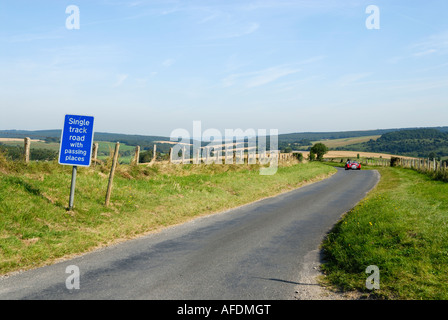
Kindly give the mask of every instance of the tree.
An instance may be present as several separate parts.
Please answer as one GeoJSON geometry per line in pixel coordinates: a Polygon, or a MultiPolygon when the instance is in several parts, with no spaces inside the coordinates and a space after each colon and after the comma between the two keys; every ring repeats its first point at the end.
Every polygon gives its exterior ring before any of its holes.
{"type": "Polygon", "coordinates": [[[430,152],[428,156],[429,160],[432,161],[436,158],[436,156],[435,152],[430,152]]]}
{"type": "Polygon", "coordinates": [[[301,153],[295,153],[295,155],[296,157],[299,162],[303,162],[303,154],[301,153]]]}
{"type": "Polygon", "coordinates": [[[317,156],[317,160],[320,161],[322,160],[324,155],[328,152],[328,148],[325,144],[321,143],[316,143],[316,144],[312,146],[310,150],[310,154],[312,153],[316,155],[317,156]]]}
{"type": "Polygon", "coordinates": [[[316,154],[312,152],[310,152],[309,155],[308,160],[310,161],[314,161],[316,158],[316,154]]]}

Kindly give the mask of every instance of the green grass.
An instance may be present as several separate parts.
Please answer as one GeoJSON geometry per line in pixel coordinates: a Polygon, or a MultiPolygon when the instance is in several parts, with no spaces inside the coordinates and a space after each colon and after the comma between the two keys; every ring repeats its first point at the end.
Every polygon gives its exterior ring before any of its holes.
{"type": "MultiPolygon", "coordinates": [[[[98,144],[98,159],[103,161],[108,159],[113,152],[114,152],[116,143],[115,142],[111,142],[99,141],[98,144]]],[[[120,153],[119,161],[120,163],[125,164],[130,164],[134,157],[135,151],[135,146],[131,146],[121,143],[120,142],[119,155],[120,153]]]]}
{"type": "Polygon", "coordinates": [[[395,168],[377,168],[381,175],[381,181],[366,199],[345,215],[329,234],[322,246],[327,261],[322,266],[325,275],[324,282],[344,291],[356,290],[374,298],[395,299],[448,299],[448,188],[448,184],[433,180],[428,176],[409,169],[395,168]],[[380,289],[371,291],[366,288],[366,268],[370,265],[379,266],[380,276],[380,289]]]}
{"type": "Polygon", "coordinates": [[[307,182],[316,180],[335,172],[334,168],[319,163],[299,164],[279,168],[277,174],[270,176],[259,175],[259,166],[235,165],[188,165],[156,164],[154,167],[119,165],[116,173],[110,207],[104,207],[110,162],[94,167],[78,169],[74,211],[67,211],[71,174],[71,167],[61,166],[53,162],[24,164],[7,162],[0,154],[0,274],[22,269],[27,269],[50,263],[60,258],[85,252],[102,246],[157,230],[163,227],[184,222],[192,218],[231,208],[298,187],[307,182]]]}

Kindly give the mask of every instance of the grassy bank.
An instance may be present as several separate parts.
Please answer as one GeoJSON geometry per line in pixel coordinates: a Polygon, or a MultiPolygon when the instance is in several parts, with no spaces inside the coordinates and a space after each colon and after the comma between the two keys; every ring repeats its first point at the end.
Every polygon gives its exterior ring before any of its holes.
{"type": "Polygon", "coordinates": [[[95,167],[78,169],[74,211],[67,211],[71,174],[71,167],[61,166],[55,163],[32,163],[27,166],[23,164],[9,162],[0,156],[0,275],[16,270],[35,267],[52,262],[59,258],[81,253],[92,249],[156,230],[162,227],[181,223],[195,217],[231,208],[296,188],[307,182],[322,178],[334,172],[335,169],[318,163],[296,164],[280,168],[276,174],[271,176],[260,176],[258,166],[236,165],[181,165],[161,164],[154,167],[119,165],[115,177],[111,205],[106,208],[104,202],[110,164],[95,167]]]}
{"type": "Polygon", "coordinates": [[[409,169],[395,168],[377,168],[381,174],[381,180],[377,187],[357,206],[343,217],[328,236],[323,245],[326,262],[322,267],[325,274],[324,283],[329,284],[345,291],[357,290],[375,298],[398,299],[448,299],[448,274],[446,268],[448,264],[448,184],[433,180],[428,176],[409,169]],[[369,264],[378,266],[380,273],[380,289],[371,291],[366,288],[366,280],[369,275],[365,272],[369,264]]]}

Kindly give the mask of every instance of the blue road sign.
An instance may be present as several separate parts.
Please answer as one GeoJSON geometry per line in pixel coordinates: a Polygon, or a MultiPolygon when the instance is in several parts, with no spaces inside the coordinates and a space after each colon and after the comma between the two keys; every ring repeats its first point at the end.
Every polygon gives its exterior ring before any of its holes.
{"type": "Polygon", "coordinates": [[[94,117],[89,116],[71,115],[66,115],[62,132],[59,157],[59,164],[63,165],[82,166],[90,166],[91,162],[91,157],[93,142],[94,117]]]}

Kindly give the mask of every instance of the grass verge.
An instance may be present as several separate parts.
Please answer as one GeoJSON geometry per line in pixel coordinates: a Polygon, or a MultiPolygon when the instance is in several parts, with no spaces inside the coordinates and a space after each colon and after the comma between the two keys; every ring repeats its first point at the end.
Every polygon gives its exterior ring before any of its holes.
{"type": "Polygon", "coordinates": [[[344,291],[358,291],[371,298],[390,299],[433,300],[448,299],[448,274],[446,268],[448,264],[448,184],[433,180],[428,176],[409,169],[395,168],[377,168],[381,175],[381,180],[375,189],[358,205],[344,216],[328,235],[322,246],[326,262],[321,266],[324,273],[323,283],[344,291]],[[367,273],[366,268],[370,265],[378,266],[380,274],[380,289],[368,290],[366,286],[367,273]]]}
{"type": "Polygon", "coordinates": [[[105,207],[104,202],[110,164],[78,169],[74,211],[67,211],[71,174],[71,167],[60,166],[56,163],[33,163],[26,165],[7,161],[0,156],[0,274],[36,267],[51,263],[58,259],[86,252],[107,245],[160,229],[164,227],[184,222],[195,217],[232,208],[293,189],[311,181],[321,179],[335,172],[334,168],[318,163],[296,164],[279,168],[277,174],[270,176],[261,176],[257,165],[189,165],[157,164],[152,167],[119,165],[115,177],[110,207],[105,207]]]}

